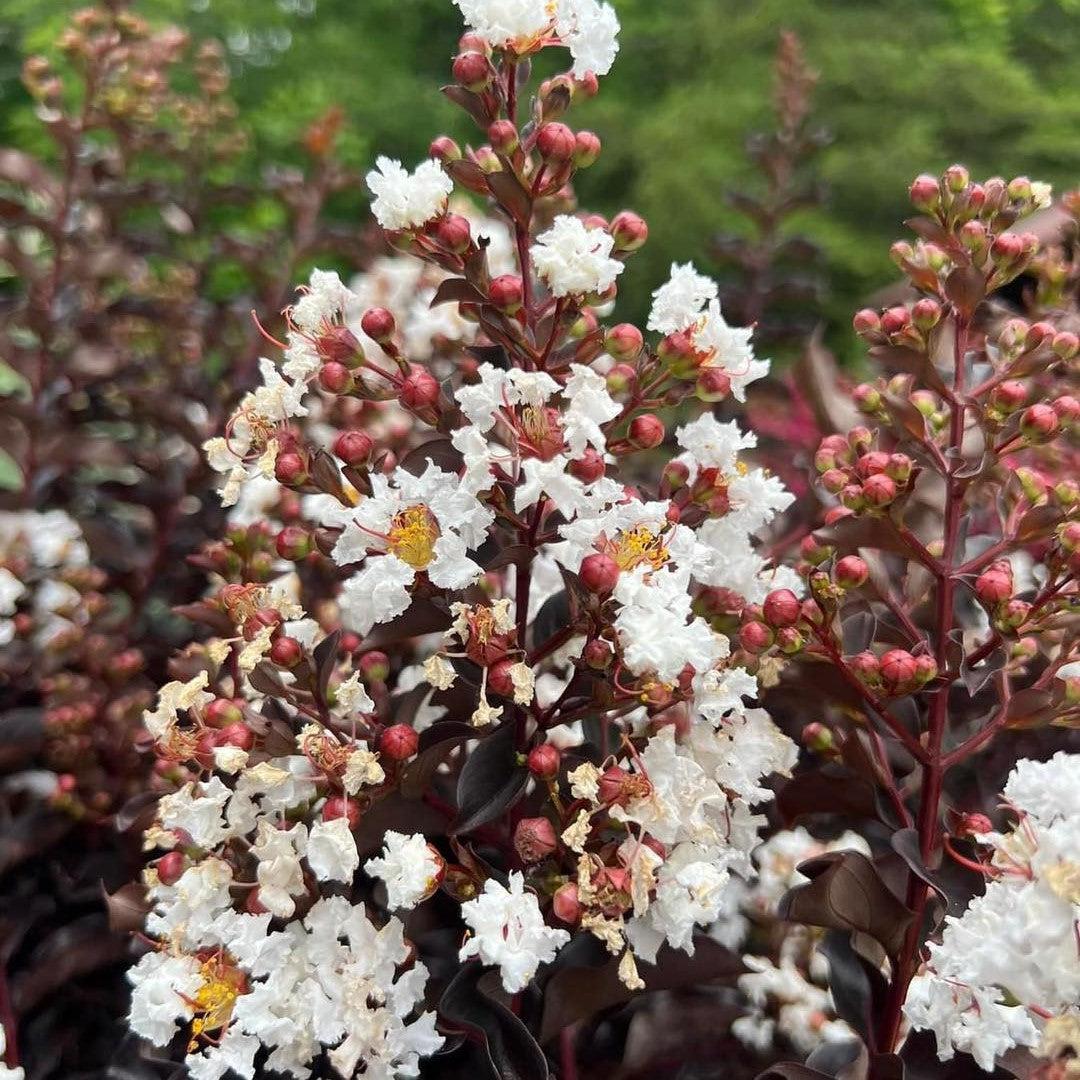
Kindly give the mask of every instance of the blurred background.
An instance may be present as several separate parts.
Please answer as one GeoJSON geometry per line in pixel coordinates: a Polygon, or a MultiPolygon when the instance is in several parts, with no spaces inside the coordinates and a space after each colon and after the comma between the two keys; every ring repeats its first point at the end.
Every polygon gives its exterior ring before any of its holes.
{"type": "MultiPolygon", "coordinates": [[[[606,150],[579,186],[582,205],[608,214],[629,205],[652,223],[651,240],[622,287],[623,318],[639,317],[673,257],[719,272],[716,236],[748,227],[726,200],[731,191],[754,191],[757,180],[745,150],[747,135],[770,126],[772,63],[780,29],[795,31],[818,78],[810,124],[828,133],[829,143],[815,158],[808,178],[824,195],[787,224],[821,246],[827,288],[816,305],[830,323],[829,342],[844,354],[849,313],[869,291],[892,279],[887,250],[907,212],[906,185],[918,171],[936,172],[957,159],[978,175],[1026,173],[1062,188],[1080,177],[1080,93],[1074,62],[1080,42],[1080,3],[1075,0],[763,0],[752,5],[738,0],[616,0],[622,26],[620,58],[597,98],[574,114],[601,135],[606,150]]],[[[460,26],[459,12],[444,0],[139,0],[135,12],[222,41],[248,148],[228,167],[255,177],[262,163],[302,158],[296,133],[334,104],[345,112],[338,153],[344,164],[362,170],[381,152],[412,162],[424,155],[433,130],[476,141],[434,87],[449,79],[449,60],[460,26]]],[[[77,4],[57,0],[0,0],[0,143],[45,151],[48,142],[20,80],[21,60],[31,53],[53,54],[56,37],[77,4]]],[[[343,216],[363,214],[358,188],[333,208],[343,216]]]]}

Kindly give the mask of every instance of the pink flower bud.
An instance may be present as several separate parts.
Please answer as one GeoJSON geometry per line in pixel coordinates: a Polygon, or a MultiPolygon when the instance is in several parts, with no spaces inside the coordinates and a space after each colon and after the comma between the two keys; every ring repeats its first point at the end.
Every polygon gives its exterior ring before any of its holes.
{"type": "Polygon", "coordinates": [[[774,629],[793,625],[798,621],[800,613],[800,602],[794,593],[789,589],[778,589],[769,593],[765,598],[762,609],[765,622],[774,629]]]}
{"type": "Polygon", "coordinates": [[[651,784],[645,776],[630,772],[616,765],[611,765],[603,773],[598,784],[598,796],[600,801],[606,805],[619,805],[624,806],[633,799],[643,797],[651,792],[651,784]]]}
{"type": "MultiPolygon", "coordinates": [[[[850,429],[847,436],[847,443],[856,454],[864,454],[872,448],[874,441],[874,433],[867,427],[860,425],[850,429]]],[[[840,435],[835,437],[843,439],[840,435]]]]}
{"type": "Polygon", "coordinates": [[[269,657],[272,662],[280,667],[291,668],[297,666],[303,657],[303,649],[299,642],[290,637],[282,636],[272,643],[269,653],[269,657]]]}
{"type": "Polygon", "coordinates": [[[1075,356],[1080,349],[1080,338],[1074,333],[1065,331],[1054,335],[1051,345],[1052,350],[1060,359],[1067,360],[1075,356]]]}
{"type": "Polygon", "coordinates": [[[608,354],[618,361],[632,361],[639,355],[643,346],[643,336],[639,328],[629,323],[622,323],[610,328],[605,335],[605,349],[608,354]]]}
{"type": "Polygon", "coordinates": [[[994,388],[990,396],[991,402],[998,408],[1006,412],[1011,412],[1024,405],[1028,395],[1027,387],[1021,382],[1017,380],[1007,380],[994,388]]]}
{"type": "Polygon", "coordinates": [[[255,742],[254,734],[248,726],[242,722],[230,724],[220,732],[217,745],[233,747],[247,751],[251,750],[255,742]]]}
{"type": "Polygon", "coordinates": [[[314,549],[311,537],[307,530],[297,526],[286,526],[278,534],[275,540],[275,549],[280,557],[292,561],[299,561],[305,559],[314,549]]]}
{"type": "Polygon", "coordinates": [[[858,409],[863,413],[872,414],[880,408],[882,401],[881,393],[878,389],[870,384],[864,383],[857,386],[852,393],[852,399],[858,409]]]}
{"type": "Polygon", "coordinates": [[[358,669],[366,682],[385,682],[390,672],[390,662],[386,653],[380,650],[372,650],[364,653],[358,660],[358,669]]]}
{"type": "Polygon", "coordinates": [[[361,326],[364,333],[377,342],[382,343],[388,342],[395,332],[395,319],[390,311],[382,307],[376,307],[366,310],[361,319],[361,326]]]}
{"type": "Polygon", "coordinates": [[[831,494],[838,495],[848,485],[849,479],[848,473],[840,469],[833,468],[826,471],[821,477],[822,486],[831,494]]]}
{"type": "Polygon", "coordinates": [[[925,331],[933,328],[940,321],[942,314],[941,304],[930,298],[923,298],[916,302],[911,311],[912,321],[919,329],[925,331]]]}
{"type": "Polygon", "coordinates": [[[923,686],[927,684],[937,677],[938,671],[938,666],[935,659],[931,656],[927,654],[921,654],[916,659],[915,681],[919,686],[923,686]]]}
{"type": "Polygon", "coordinates": [[[1069,552],[1077,551],[1080,547],[1080,522],[1070,522],[1061,526],[1058,531],[1058,537],[1061,544],[1064,549],[1069,552]]]}
{"type": "Polygon", "coordinates": [[[635,370],[631,365],[624,363],[617,363],[606,373],[606,387],[610,394],[617,395],[627,392],[636,382],[637,374],[635,370]]]}
{"type": "Polygon", "coordinates": [[[556,122],[542,124],[536,136],[536,147],[541,156],[547,161],[558,162],[567,162],[573,157],[576,147],[576,139],[573,131],[566,125],[556,122]]]}
{"type": "Polygon", "coordinates": [[[592,448],[587,448],[580,458],[571,461],[567,470],[577,479],[586,484],[591,484],[603,477],[606,471],[606,465],[603,454],[592,448]]]}
{"type": "Polygon", "coordinates": [[[1049,440],[1056,432],[1059,426],[1058,415],[1050,405],[1043,403],[1038,403],[1027,408],[1021,417],[1020,431],[1030,443],[1040,443],[1049,440]]]}
{"type": "Polygon", "coordinates": [[[609,667],[613,658],[613,653],[609,644],[603,640],[594,638],[588,642],[583,651],[582,656],[588,666],[594,670],[602,671],[609,667]]]}
{"type": "Polygon", "coordinates": [[[881,678],[881,664],[877,657],[871,652],[867,650],[853,656],[848,662],[848,666],[859,679],[864,683],[871,686],[877,685],[881,678]]]}
{"type": "Polygon", "coordinates": [[[909,456],[903,453],[894,453],[889,455],[884,468],[885,475],[899,484],[907,483],[910,478],[913,467],[913,461],[909,456]]]}
{"type": "Polygon", "coordinates": [[[387,728],[380,737],[379,746],[380,753],[390,761],[404,761],[411,757],[417,752],[419,740],[417,732],[410,726],[406,724],[397,724],[387,728]]]}
{"type": "Polygon", "coordinates": [[[754,621],[745,622],[740,628],[739,635],[740,646],[747,652],[755,655],[765,651],[773,645],[775,639],[772,631],[764,622],[754,621]]]}
{"type": "Polygon", "coordinates": [[[879,473],[883,473],[887,467],[889,460],[889,455],[882,451],[870,451],[861,455],[856,463],[856,469],[860,477],[866,478],[879,473]]]}
{"type": "Polygon", "coordinates": [[[1017,599],[1009,599],[999,606],[994,621],[995,627],[1004,632],[1017,630],[1026,623],[1030,615],[1031,606],[1028,602],[1017,599]]]}
{"type": "Polygon", "coordinates": [[[583,585],[589,592],[599,595],[609,594],[614,588],[618,580],[620,570],[618,564],[608,555],[601,553],[593,553],[583,558],[579,571],[579,577],[583,585]]]}
{"type": "Polygon", "coordinates": [[[927,174],[921,174],[912,182],[909,192],[912,204],[919,210],[928,211],[935,209],[940,203],[941,194],[939,184],[937,179],[927,174]]]}
{"type": "Polygon", "coordinates": [[[577,167],[586,168],[595,163],[600,154],[602,146],[601,141],[597,135],[590,131],[579,131],[575,138],[575,148],[572,160],[577,167]]]}
{"type": "Polygon", "coordinates": [[[182,852],[174,850],[167,853],[158,860],[155,867],[157,872],[158,878],[163,885],[170,886],[175,885],[186,869],[186,859],[182,852]]]}
{"type": "Polygon", "coordinates": [[[505,155],[510,155],[516,150],[519,144],[519,134],[515,125],[509,119],[499,119],[490,125],[487,133],[489,142],[495,150],[505,155]]]}
{"type": "Polygon", "coordinates": [[[347,819],[350,829],[354,829],[358,826],[361,815],[359,803],[355,800],[339,795],[328,797],[321,811],[322,820],[327,822],[343,818],[347,819]]]}
{"type": "Polygon", "coordinates": [[[959,838],[966,838],[976,836],[981,836],[993,831],[993,825],[988,816],[979,812],[966,812],[960,814],[953,834],[959,838]]]}
{"type": "Polygon", "coordinates": [[[996,237],[991,245],[991,256],[995,263],[1001,267],[1015,262],[1023,256],[1024,250],[1024,241],[1021,236],[1014,233],[1003,233],[996,237]]]}
{"type": "Polygon", "coordinates": [[[429,149],[429,156],[444,163],[461,160],[462,154],[460,147],[453,139],[444,135],[438,137],[431,142],[429,149]]]}
{"type": "Polygon", "coordinates": [[[835,582],[845,588],[859,588],[868,580],[869,570],[865,561],[858,556],[850,555],[839,560],[836,564],[834,571],[835,582]]]}
{"type": "Polygon", "coordinates": [[[203,712],[203,720],[212,727],[223,729],[234,723],[243,721],[243,711],[233,700],[222,698],[216,698],[208,703],[203,712]]]}
{"type": "Polygon", "coordinates": [[[1080,418],[1080,400],[1070,395],[1063,395],[1052,401],[1052,407],[1062,422],[1069,426],[1075,425],[1080,418]]]}
{"type": "Polygon", "coordinates": [[[316,350],[323,361],[335,361],[349,367],[355,367],[363,355],[359,341],[347,327],[335,325],[328,328],[316,338],[316,350]]]}
{"type": "Polygon", "coordinates": [[[342,363],[331,361],[323,364],[319,372],[318,378],[320,386],[329,393],[336,395],[347,394],[353,387],[353,376],[349,369],[342,363]]]}
{"type": "Polygon", "coordinates": [[[776,645],[780,652],[786,655],[794,655],[801,651],[805,645],[805,639],[802,633],[794,626],[788,626],[780,629],[776,632],[776,645]]]}
{"type": "Polygon", "coordinates": [[[419,366],[413,366],[401,385],[398,398],[403,407],[412,411],[420,411],[431,408],[439,402],[440,390],[438,380],[426,369],[419,366]]]}
{"type": "Polygon", "coordinates": [[[977,578],[975,585],[975,592],[981,602],[988,606],[992,607],[1012,596],[1014,585],[1013,575],[1011,564],[1006,560],[1000,560],[995,562],[977,578]]]}
{"type": "Polygon", "coordinates": [[[520,819],[514,831],[514,847],[520,858],[527,864],[539,862],[557,849],[558,843],[553,825],[547,818],[538,817],[520,819]]]}
{"type": "Polygon", "coordinates": [[[568,882],[558,888],[553,896],[552,909],[556,917],[561,921],[569,925],[576,925],[580,920],[583,910],[579,899],[578,886],[572,882],[568,882]]]}
{"type": "Polygon", "coordinates": [[[883,684],[886,690],[892,693],[899,693],[909,688],[916,681],[917,673],[917,665],[916,658],[908,651],[901,649],[888,650],[880,659],[880,673],[883,684]]]}
{"type": "Polygon", "coordinates": [[[366,465],[370,459],[373,448],[373,441],[366,433],[356,430],[343,432],[336,438],[333,444],[333,453],[348,466],[358,467],[366,465]]]}
{"type": "Polygon", "coordinates": [[[857,312],[853,318],[853,327],[856,333],[861,335],[878,331],[881,327],[881,319],[877,311],[869,308],[865,308],[857,312]]]}
{"type": "Polygon", "coordinates": [[[487,668],[487,685],[492,692],[504,698],[513,698],[515,688],[511,674],[511,669],[517,661],[509,657],[503,657],[487,668]]]}
{"type": "Polygon", "coordinates": [[[305,483],[308,478],[307,468],[303,459],[300,455],[294,452],[278,454],[275,464],[275,477],[282,484],[288,486],[299,486],[305,483]]]}
{"type": "Polygon", "coordinates": [[[884,312],[881,318],[881,327],[884,332],[889,335],[897,334],[906,328],[910,322],[910,314],[907,308],[903,306],[896,306],[884,312]]]}
{"type": "Polygon", "coordinates": [[[690,474],[688,466],[683,462],[676,460],[672,460],[665,465],[662,475],[662,479],[668,490],[672,492],[678,491],[687,484],[690,474]]]}
{"type": "Polygon", "coordinates": [[[483,53],[471,51],[459,54],[454,60],[452,67],[453,76],[456,82],[467,89],[476,92],[486,89],[491,83],[495,74],[493,67],[487,58],[483,53]]]}
{"type": "Polygon", "coordinates": [[[831,729],[817,721],[806,724],[801,733],[801,740],[804,746],[817,753],[827,753],[835,749],[835,743],[831,729]]]}
{"type": "Polygon", "coordinates": [[[731,380],[729,375],[721,369],[713,367],[707,367],[700,370],[695,385],[695,394],[699,400],[713,403],[725,400],[729,396],[731,388],[731,380]]]}
{"type": "Polygon", "coordinates": [[[875,474],[867,479],[862,485],[861,494],[868,506],[880,508],[889,505],[897,495],[895,482],[889,477],[883,474],[875,474]]]}
{"type": "Polygon", "coordinates": [[[963,166],[958,164],[954,164],[947,169],[943,175],[943,180],[947,189],[954,194],[958,194],[964,191],[970,182],[970,175],[967,169],[963,166]]]}
{"type": "Polygon", "coordinates": [[[527,767],[534,776],[547,779],[555,777],[559,772],[561,764],[561,754],[557,747],[550,743],[543,743],[534,747],[529,753],[527,759],[527,767]]]}
{"type": "Polygon", "coordinates": [[[489,298],[494,306],[509,314],[516,312],[521,308],[523,300],[523,283],[521,278],[514,274],[505,274],[492,280],[489,287],[489,298]]]}
{"type": "Polygon", "coordinates": [[[663,422],[655,414],[645,414],[634,418],[629,427],[628,438],[631,444],[638,449],[649,449],[660,445],[664,440],[666,432],[663,422]]]}
{"type": "Polygon", "coordinates": [[[446,250],[455,254],[459,254],[468,250],[472,243],[471,226],[467,218],[460,214],[449,212],[441,217],[434,229],[434,237],[438,244],[446,250]]]}
{"type": "Polygon", "coordinates": [[[616,251],[631,252],[640,249],[646,242],[648,235],[648,226],[644,219],[632,211],[625,210],[618,213],[610,223],[609,230],[615,242],[616,251]]]}

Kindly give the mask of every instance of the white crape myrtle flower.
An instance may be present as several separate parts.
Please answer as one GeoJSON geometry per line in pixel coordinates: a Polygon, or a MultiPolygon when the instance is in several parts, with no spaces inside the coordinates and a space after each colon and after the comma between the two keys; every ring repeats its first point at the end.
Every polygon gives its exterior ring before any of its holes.
{"type": "Polygon", "coordinates": [[[622,408],[611,396],[607,389],[606,380],[590,368],[580,364],[572,364],[570,376],[563,391],[563,396],[569,403],[563,418],[563,429],[571,456],[580,457],[589,446],[601,452],[606,449],[606,440],[600,426],[620,415],[622,408]]]}
{"type": "Polygon", "coordinates": [[[265,817],[259,821],[256,839],[251,846],[251,853],[259,861],[256,872],[260,903],[275,916],[289,918],[295,911],[295,897],[303,895],[306,889],[299,855],[307,843],[307,827],[301,823],[288,830],[280,829],[265,817]]]}
{"type": "Polygon", "coordinates": [[[145,710],[142,717],[144,726],[151,735],[159,739],[166,735],[173,727],[181,711],[200,708],[214,699],[214,695],[205,689],[209,684],[209,673],[204,670],[188,681],[174,681],[167,683],[160,688],[155,708],[145,710]]]}
{"type": "Polygon", "coordinates": [[[453,181],[438,162],[431,159],[421,162],[411,174],[398,161],[380,155],[376,162],[376,168],[367,173],[366,182],[374,197],[371,208],[380,225],[387,230],[403,230],[421,227],[444,212],[453,189],[453,181]]]}
{"type": "Polygon", "coordinates": [[[215,847],[229,836],[229,830],[223,818],[223,809],[233,792],[216,776],[204,782],[189,782],[174,793],[164,795],[158,804],[158,818],[165,831],[186,833],[196,846],[207,849],[215,847]]]}
{"type": "Polygon", "coordinates": [[[173,955],[158,951],[149,951],[126,974],[132,986],[131,1003],[128,1022],[135,1033],[157,1045],[165,1045],[172,1039],[178,1024],[192,1020],[194,1012],[191,1002],[203,983],[198,961],[193,956],[173,955]]]}
{"type": "Polygon", "coordinates": [[[991,872],[984,894],[975,898],[961,916],[947,916],[940,942],[930,944],[928,965],[910,986],[905,1013],[913,1026],[935,1031],[939,1057],[946,1061],[957,1049],[972,1053],[982,1068],[992,1072],[996,1058],[1015,1045],[1036,1046],[1045,1018],[1061,1015],[1080,999],[1080,968],[1076,936],[1080,910],[1080,755],[1059,751],[1046,763],[1020,759],[1007,780],[1003,793],[1005,805],[1018,815],[1016,827],[1005,833],[989,832],[976,838],[991,851],[991,872]]]}
{"type": "Polygon", "coordinates": [[[550,229],[538,236],[530,251],[537,273],[555,297],[582,296],[606,291],[624,269],[624,263],[610,257],[614,244],[613,238],[607,230],[600,228],[589,228],[578,218],[571,215],[559,215],[550,229]]]}
{"type": "Polygon", "coordinates": [[[27,591],[25,586],[8,568],[0,567],[0,615],[9,616],[15,613],[17,602],[27,591]]]}
{"type": "Polygon", "coordinates": [[[345,516],[346,524],[332,554],[339,566],[362,562],[362,568],[348,579],[339,598],[344,624],[364,635],[374,626],[402,614],[411,604],[410,588],[418,572],[424,571],[436,586],[456,590],[467,587],[481,575],[483,569],[466,554],[482,545],[494,513],[463,487],[456,474],[445,472],[431,462],[419,478],[399,467],[390,477],[379,474],[372,477],[373,492],[345,516]]]}
{"type": "Polygon", "coordinates": [[[524,880],[520,871],[509,874],[509,889],[489,877],[480,895],[462,905],[462,917],[473,933],[458,953],[461,961],[477,955],[483,964],[499,967],[504,989],[509,993],[518,993],[530,982],[540,965],[553,959],[559,947],[570,940],[567,931],[546,927],[535,894],[524,890],[524,880]]]}
{"type": "Polygon", "coordinates": [[[410,909],[432,894],[437,884],[442,865],[422,834],[405,835],[391,830],[386,833],[382,855],[368,860],[364,868],[367,873],[382,880],[386,886],[388,907],[392,910],[403,908],[410,909]]]}
{"type": "Polygon", "coordinates": [[[704,366],[721,370],[729,376],[732,394],[737,401],[745,402],[747,385],[766,376],[770,369],[769,361],[757,360],[750,342],[753,332],[753,327],[730,327],[722,316],[719,301],[713,300],[693,334],[693,342],[696,349],[708,356],[704,366]]]}
{"type": "Polygon", "coordinates": [[[330,820],[314,822],[308,832],[305,857],[317,880],[326,881],[351,882],[360,862],[356,843],[346,816],[330,820]]]}
{"type": "Polygon", "coordinates": [[[556,0],[556,31],[560,40],[570,51],[574,61],[572,71],[575,76],[581,77],[591,73],[601,77],[609,72],[618,52],[619,21],[611,4],[594,0],[556,0]]]}
{"type": "Polygon", "coordinates": [[[648,317],[647,329],[667,335],[685,330],[694,325],[701,316],[707,304],[718,298],[719,290],[715,281],[697,271],[692,263],[680,264],[672,263],[668,281],[653,292],[653,303],[648,317]]]}
{"type": "Polygon", "coordinates": [[[471,31],[495,48],[508,47],[522,53],[530,51],[552,33],[557,36],[558,42],[569,49],[574,62],[572,72],[578,78],[590,73],[600,76],[608,73],[618,52],[619,22],[612,6],[598,0],[468,0],[454,0],[471,31]]]}

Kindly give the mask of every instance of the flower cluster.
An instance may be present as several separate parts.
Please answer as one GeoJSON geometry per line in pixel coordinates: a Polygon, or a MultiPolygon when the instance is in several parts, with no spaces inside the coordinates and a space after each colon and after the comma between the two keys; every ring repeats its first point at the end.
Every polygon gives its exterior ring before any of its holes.
{"type": "Polygon", "coordinates": [[[145,876],[151,948],[133,969],[132,1027],[162,1046],[184,1025],[191,1076],[252,1075],[261,1066],[302,1076],[324,1050],[340,1076],[415,1074],[416,1060],[441,1046],[422,946],[404,939],[398,912],[456,904],[460,977],[490,965],[511,995],[535,987],[574,935],[599,940],[628,992],[642,988],[663,947],[695,952],[695,936],[717,921],[753,868],[771,776],[791,770],[797,748],[753,702],[760,689],[713,601],[721,593],[740,609],[777,589],[802,590],[799,574],[770,566],[760,539],[792,498],[774,476],[746,461],[755,439],[706,409],[766,373],[745,331],[726,326],[713,281],[683,266],[657,291],[650,323],[666,336],[652,345],[633,324],[604,324],[629,258],[647,238],[646,222],[626,211],[609,220],[574,213],[570,180],[599,154],[599,139],[557,121],[575,94],[591,93],[614,52],[614,16],[606,4],[576,2],[460,4],[472,26],[454,66],[457,100],[481,123],[490,144],[463,152],[444,137],[415,172],[383,158],[368,178],[373,211],[395,252],[347,287],[335,273],[316,271],[287,314],[287,338],[206,452],[232,520],[226,537],[199,553],[212,588],[185,613],[212,628],[211,640],[185,650],[143,721],[163,790],[144,842],[156,855],[145,876]],[[520,59],[552,43],[570,47],[576,70],[540,86],[530,108],[538,122],[517,127],[520,59]],[[659,412],[681,406],[671,430],[659,412]],[[484,195],[483,213],[462,199],[484,195]]]}
{"type": "MultiPolygon", "coordinates": [[[[972,836],[987,853],[987,889],[959,916],[948,916],[940,942],[931,945],[927,968],[912,981],[904,1008],[911,1026],[933,1030],[940,1058],[947,1060],[958,1050],[967,1051],[986,1071],[992,1071],[996,1059],[1015,1046],[1038,1047],[1044,1030],[1052,1037],[1079,1022],[1076,1005],[1080,997],[1080,964],[1077,960],[1077,938],[1080,916],[1080,757],[1060,752],[1047,762],[1021,760],[1012,771],[1003,791],[1003,802],[1018,820],[1008,832],[972,832],[972,836]]],[[[1056,1057],[1054,1048],[1045,1047],[1045,1056],[1056,1057]]]]}

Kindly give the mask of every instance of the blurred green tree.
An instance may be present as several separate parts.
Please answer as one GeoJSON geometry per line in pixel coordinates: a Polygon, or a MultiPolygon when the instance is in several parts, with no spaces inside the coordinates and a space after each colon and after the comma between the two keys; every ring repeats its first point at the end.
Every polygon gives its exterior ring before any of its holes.
{"type": "MultiPolygon", "coordinates": [[[[847,313],[868,290],[894,277],[885,252],[908,208],[903,192],[912,175],[962,160],[976,173],[1028,174],[1063,186],[1080,178],[1080,93],[1073,60],[1080,46],[1080,1],[1069,0],[948,0],[932,5],[908,0],[679,0],[614,0],[623,24],[622,55],[597,98],[578,114],[612,146],[580,184],[583,203],[607,213],[631,205],[653,222],[652,240],[622,287],[626,314],[641,314],[674,253],[691,253],[707,269],[709,237],[735,227],[722,195],[752,181],[743,149],[744,135],[768,120],[771,59],[780,29],[795,30],[820,77],[816,113],[835,138],[818,163],[831,195],[827,206],[791,223],[825,247],[834,288],[827,312],[842,343],[847,313]]],[[[477,140],[476,133],[460,130],[449,106],[427,90],[433,78],[449,78],[449,55],[462,23],[447,0],[141,0],[137,9],[223,39],[235,70],[234,93],[253,132],[252,167],[261,153],[288,154],[297,129],[332,103],[341,103],[348,117],[341,147],[347,164],[363,166],[381,151],[413,162],[426,152],[427,133],[443,125],[452,135],[477,140]]],[[[32,138],[27,103],[17,83],[18,55],[45,48],[74,4],[60,0],[0,0],[0,138],[18,143],[32,138]]]]}

